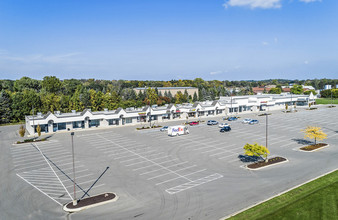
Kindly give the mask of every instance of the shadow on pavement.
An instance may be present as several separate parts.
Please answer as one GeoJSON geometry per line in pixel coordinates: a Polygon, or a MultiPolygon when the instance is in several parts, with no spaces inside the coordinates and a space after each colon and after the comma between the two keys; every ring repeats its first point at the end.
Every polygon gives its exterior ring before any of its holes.
{"type": "Polygon", "coordinates": [[[314,142],[310,141],[303,139],[290,139],[293,141],[298,142],[296,143],[306,145],[313,144],[313,143],[314,142]]]}

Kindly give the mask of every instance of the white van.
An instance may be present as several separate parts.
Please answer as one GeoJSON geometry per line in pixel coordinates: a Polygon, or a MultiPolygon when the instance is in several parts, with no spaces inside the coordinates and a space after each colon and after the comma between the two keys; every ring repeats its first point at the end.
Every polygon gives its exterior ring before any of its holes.
{"type": "Polygon", "coordinates": [[[177,136],[182,135],[189,134],[189,131],[187,126],[171,126],[169,127],[168,128],[168,135],[171,136],[177,136]]]}

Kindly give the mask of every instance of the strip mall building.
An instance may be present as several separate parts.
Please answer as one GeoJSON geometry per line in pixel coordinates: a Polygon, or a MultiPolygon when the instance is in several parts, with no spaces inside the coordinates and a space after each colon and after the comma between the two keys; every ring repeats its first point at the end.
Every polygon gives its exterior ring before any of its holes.
{"type": "Polygon", "coordinates": [[[70,113],[62,113],[57,111],[53,113],[41,114],[26,116],[26,129],[31,136],[35,132],[38,124],[43,133],[50,133],[62,131],[89,129],[93,129],[101,127],[111,127],[133,125],[137,125],[150,126],[144,123],[156,123],[177,120],[182,120],[206,117],[224,116],[232,114],[239,114],[251,112],[255,112],[285,109],[286,105],[292,106],[294,105],[301,106],[308,105],[308,103],[314,103],[316,97],[311,94],[309,95],[258,95],[244,96],[222,97],[216,101],[197,102],[193,104],[172,105],[172,104],[158,107],[156,106],[140,108],[139,109],[131,108],[125,109],[119,108],[115,110],[108,110],[93,112],[89,109],[79,112],[73,111],[70,113]]]}

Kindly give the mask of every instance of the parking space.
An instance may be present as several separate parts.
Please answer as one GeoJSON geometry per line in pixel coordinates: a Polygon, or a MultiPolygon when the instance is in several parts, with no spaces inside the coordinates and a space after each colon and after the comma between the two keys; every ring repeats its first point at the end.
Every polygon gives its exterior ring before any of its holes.
{"type": "MultiPolygon", "coordinates": [[[[170,137],[167,132],[161,132],[160,129],[135,130],[137,126],[127,126],[119,128],[75,132],[74,141],[76,148],[75,160],[76,170],[77,195],[82,196],[97,178],[102,167],[111,166],[108,172],[89,194],[100,193],[109,191],[116,192],[120,198],[114,205],[98,207],[97,211],[83,212],[73,215],[73,219],[95,219],[97,213],[103,214],[101,219],[108,219],[113,216],[119,219],[133,219],[136,215],[140,219],[217,219],[275,195],[283,191],[316,177],[337,167],[338,119],[338,109],[322,108],[312,111],[301,109],[295,113],[272,112],[268,117],[268,148],[273,156],[287,157],[290,162],[256,171],[243,170],[245,164],[238,159],[238,155],[244,153],[243,146],[248,143],[266,144],[266,117],[255,114],[242,115],[237,121],[228,122],[216,117],[216,121],[230,123],[232,131],[221,133],[218,125],[206,125],[206,118],[200,125],[188,126],[190,134],[170,137]],[[308,125],[321,127],[328,137],[324,142],[331,145],[314,153],[300,152],[299,148],[309,143],[302,131],[308,125]],[[259,124],[250,125],[240,122],[245,118],[259,119],[259,124]]],[[[16,175],[25,183],[29,184],[34,192],[42,193],[60,205],[72,200],[72,163],[70,133],[55,134],[49,141],[17,145],[10,147],[16,175]]],[[[180,125],[186,121],[159,123],[163,126],[180,125]]]]}
{"type": "MultiPolygon", "coordinates": [[[[47,196],[55,202],[61,205],[72,200],[73,198],[70,192],[73,192],[74,185],[72,171],[73,173],[73,164],[71,152],[63,146],[56,140],[51,140],[51,141],[31,143],[27,143],[18,145],[14,145],[11,149],[11,153],[15,170],[17,176],[40,192],[47,196]]],[[[96,179],[94,175],[88,171],[84,164],[77,160],[75,162],[75,167],[77,175],[76,180],[76,191],[77,195],[91,195],[86,192],[96,179]]],[[[98,189],[104,185],[104,183],[93,186],[92,189],[98,189]]]]}
{"type": "MultiPolygon", "coordinates": [[[[141,144],[139,142],[115,133],[104,133],[93,135],[80,137],[86,142],[94,146],[107,157],[117,161],[131,171],[136,173],[146,180],[151,182],[156,186],[160,187],[170,194],[174,194],[203,184],[223,177],[221,174],[209,172],[206,168],[202,168],[195,164],[192,164],[188,161],[182,161],[173,155],[169,155],[167,152],[158,150],[152,141],[147,144],[141,144]]],[[[142,134],[151,136],[157,132],[141,132],[142,134]]]]}

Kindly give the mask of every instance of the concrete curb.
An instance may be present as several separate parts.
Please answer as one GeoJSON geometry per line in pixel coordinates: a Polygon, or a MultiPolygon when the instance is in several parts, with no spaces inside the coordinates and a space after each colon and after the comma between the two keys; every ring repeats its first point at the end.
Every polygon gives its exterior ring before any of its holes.
{"type": "Polygon", "coordinates": [[[328,143],[327,145],[313,150],[309,151],[303,150],[299,148],[299,151],[304,152],[308,152],[309,153],[321,150],[322,149],[326,148],[330,146],[328,143]]]}
{"type": "Polygon", "coordinates": [[[254,169],[246,167],[249,165],[245,165],[245,168],[249,170],[258,170],[266,168],[273,166],[282,164],[290,161],[286,158],[285,159],[287,160],[273,164],[266,166],[265,166],[258,168],[254,169]]]}
{"type": "Polygon", "coordinates": [[[234,216],[240,213],[252,208],[265,202],[279,196],[284,194],[290,191],[308,183],[324,176],[334,172],[338,170],[338,168],[337,168],[333,170],[325,173],[317,177],[311,179],[303,183],[297,185],[293,187],[275,195],[270,197],[270,198],[264,200],[254,204],[248,207],[238,211],[226,216],[219,219],[220,220],[224,220],[234,216]]]}
{"type": "MultiPolygon", "coordinates": [[[[86,206],[72,209],[67,208],[66,206],[71,203],[73,202],[70,202],[63,205],[63,210],[66,212],[77,212],[87,209],[98,206],[103,205],[108,203],[117,201],[119,197],[118,197],[116,193],[110,192],[114,194],[115,194],[115,198],[111,200],[101,202],[86,206]]],[[[101,193],[104,194],[106,193],[101,193]]]]}

